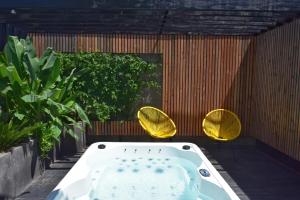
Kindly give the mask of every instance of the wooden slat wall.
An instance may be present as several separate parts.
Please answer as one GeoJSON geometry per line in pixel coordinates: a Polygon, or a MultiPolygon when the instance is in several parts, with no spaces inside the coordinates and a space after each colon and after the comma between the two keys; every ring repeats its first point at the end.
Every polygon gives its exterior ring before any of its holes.
{"type": "MultiPolygon", "coordinates": [[[[55,50],[64,52],[85,51],[92,51],[122,53],[161,53],[163,56],[163,98],[162,102],[163,110],[173,118],[178,128],[178,135],[183,136],[194,136],[203,135],[201,124],[206,113],[211,110],[217,108],[226,108],[235,112],[240,116],[243,126],[242,134],[247,135],[250,121],[251,91],[253,62],[254,58],[255,44],[252,37],[229,36],[223,37],[176,35],[161,35],[163,36],[149,35],[117,34],[106,35],[100,34],[63,34],[31,33],[34,44],[37,48],[39,53],[48,46],[52,46],[55,50]]],[[[98,122],[93,123],[92,134],[127,135],[137,135],[144,134],[138,125],[136,121],[123,123],[115,122],[102,123],[98,122]]]]}
{"type": "Polygon", "coordinates": [[[280,27],[257,37],[257,41],[256,62],[254,70],[253,89],[252,121],[251,132],[256,138],[268,144],[291,157],[300,161],[300,21],[298,20],[289,24],[280,27]]]}

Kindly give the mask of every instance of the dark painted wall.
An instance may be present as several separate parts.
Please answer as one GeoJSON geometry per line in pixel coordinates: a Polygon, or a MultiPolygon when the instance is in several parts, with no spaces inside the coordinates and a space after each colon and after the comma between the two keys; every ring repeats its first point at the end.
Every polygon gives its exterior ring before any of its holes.
{"type": "Polygon", "coordinates": [[[26,38],[27,34],[28,33],[24,30],[10,24],[0,23],[0,50],[1,52],[7,40],[7,37],[10,35],[18,36],[20,38],[26,38]]]}
{"type": "Polygon", "coordinates": [[[4,1],[1,2],[0,8],[13,8],[37,8],[41,7],[48,8],[53,8],[57,7],[64,8],[98,8],[102,9],[113,8],[137,8],[160,9],[199,9],[203,10],[207,9],[226,10],[258,10],[262,11],[271,10],[281,11],[298,10],[300,9],[300,5],[299,0],[270,0],[266,1],[256,0],[248,1],[250,0],[226,0],[228,1],[212,0],[209,1],[205,0],[129,0],[131,1],[125,0],[16,0],[4,1]]]}

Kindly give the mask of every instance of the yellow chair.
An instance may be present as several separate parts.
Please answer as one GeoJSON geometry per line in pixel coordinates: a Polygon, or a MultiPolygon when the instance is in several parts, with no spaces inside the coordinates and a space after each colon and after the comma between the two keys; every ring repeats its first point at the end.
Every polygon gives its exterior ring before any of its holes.
{"type": "Polygon", "coordinates": [[[215,140],[222,141],[228,141],[232,140],[236,138],[240,135],[241,129],[241,123],[237,115],[234,113],[228,110],[224,109],[217,109],[208,113],[205,117],[202,124],[203,129],[206,135],[211,138],[215,140]]]}
{"type": "Polygon", "coordinates": [[[156,108],[150,106],[146,106],[139,109],[137,116],[138,119],[140,124],[146,132],[148,132],[152,137],[159,138],[166,138],[173,137],[176,133],[176,127],[174,123],[170,117],[167,114],[160,110],[156,108]]]}

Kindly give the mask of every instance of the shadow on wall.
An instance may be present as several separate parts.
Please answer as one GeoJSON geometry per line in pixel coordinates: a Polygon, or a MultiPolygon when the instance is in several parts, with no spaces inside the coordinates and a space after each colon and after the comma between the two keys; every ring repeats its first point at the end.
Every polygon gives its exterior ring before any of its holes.
{"type": "Polygon", "coordinates": [[[250,134],[249,128],[251,124],[251,109],[252,87],[253,69],[255,62],[255,42],[252,38],[248,44],[242,44],[247,46],[246,51],[243,56],[240,60],[240,64],[236,72],[228,77],[233,80],[226,82],[230,84],[229,88],[226,92],[226,96],[222,105],[222,108],[227,109],[237,114],[241,122],[242,130],[241,134],[244,136],[250,134]]]}
{"type": "Polygon", "coordinates": [[[171,114],[173,115],[169,115],[171,118],[175,123],[177,130],[176,136],[180,136],[184,137],[189,136],[204,136],[204,133],[202,129],[202,121],[207,113],[206,114],[203,110],[202,112],[197,111],[197,112],[194,111],[190,113],[185,113],[175,112],[171,114]]]}

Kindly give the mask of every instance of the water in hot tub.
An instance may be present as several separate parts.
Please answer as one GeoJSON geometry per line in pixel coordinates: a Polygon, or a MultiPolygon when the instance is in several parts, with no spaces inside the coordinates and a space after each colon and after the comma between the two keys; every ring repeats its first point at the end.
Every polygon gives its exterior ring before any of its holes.
{"type": "Polygon", "coordinates": [[[200,179],[195,165],[191,161],[177,157],[149,156],[151,157],[130,157],[128,158],[116,157],[108,164],[103,165],[99,163],[100,167],[95,169],[91,172],[92,186],[91,192],[89,194],[89,199],[96,200],[186,200],[209,199],[199,192],[200,185],[200,179]]]}

